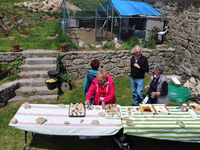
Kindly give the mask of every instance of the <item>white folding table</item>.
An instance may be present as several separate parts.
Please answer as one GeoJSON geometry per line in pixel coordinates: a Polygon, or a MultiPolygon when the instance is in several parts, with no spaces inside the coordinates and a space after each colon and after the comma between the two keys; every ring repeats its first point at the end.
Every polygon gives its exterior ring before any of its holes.
{"type": "Polygon", "coordinates": [[[94,109],[90,110],[86,110],[86,114],[85,117],[69,117],[68,115],[69,109],[69,105],[64,105],[42,104],[30,104],[32,108],[25,109],[23,103],[13,118],[17,119],[17,123],[14,124],[10,123],[9,125],[18,129],[24,130],[25,132],[25,146],[27,142],[27,133],[29,132],[48,135],[54,135],[77,136],[108,136],[116,134],[122,127],[122,125],[121,118],[116,118],[112,119],[104,117],[99,116],[99,113],[104,111],[101,106],[94,106],[94,109]],[[35,120],[39,117],[43,117],[44,118],[48,120],[43,124],[37,124],[35,120]],[[91,123],[94,120],[98,120],[99,124],[100,125],[95,125],[91,123]],[[70,124],[65,124],[65,120],[70,122],[70,124]]]}

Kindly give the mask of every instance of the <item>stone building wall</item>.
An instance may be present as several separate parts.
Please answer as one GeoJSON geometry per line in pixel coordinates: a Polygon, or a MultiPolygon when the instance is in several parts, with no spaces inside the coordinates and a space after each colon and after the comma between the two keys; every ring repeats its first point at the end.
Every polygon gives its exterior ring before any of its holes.
{"type": "MultiPolygon", "coordinates": [[[[93,58],[97,58],[99,59],[101,63],[101,67],[106,66],[107,70],[111,75],[115,77],[128,75],[130,72],[130,59],[132,55],[132,53],[126,50],[121,50],[119,51],[90,51],[86,52],[80,51],[68,52],[64,53],[60,53],[61,62],[62,62],[65,68],[70,75],[74,78],[82,78],[87,70],[90,69],[90,63],[93,58]]],[[[150,71],[152,71],[153,67],[156,63],[161,63],[161,64],[165,65],[165,73],[168,74],[173,74],[174,72],[174,54],[175,50],[173,49],[143,49],[143,54],[148,58],[150,67],[150,71]]]]}
{"type": "Polygon", "coordinates": [[[194,7],[193,4],[191,4],[187,6],[182,10],[179,9],[177,5],[173,4],[171,4],[167,5],[162,3],[158,3],[155,7],[164,14],[166,15],[168,24],[167,25],[169,29],[166,36],[166,40],[174,46],[176,50],[175,53],[175,73],[184,77],[188,78],[192,76],[193,76],[200,79],[200,25],[200,9],[198,6],[194,7]]]}

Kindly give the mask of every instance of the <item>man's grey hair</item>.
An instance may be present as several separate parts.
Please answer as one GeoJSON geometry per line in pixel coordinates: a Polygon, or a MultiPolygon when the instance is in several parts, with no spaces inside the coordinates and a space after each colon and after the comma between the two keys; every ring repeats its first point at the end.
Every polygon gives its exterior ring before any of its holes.
{"type": "Polygon", "coordinates": [[[164,70],[164,66],[161,64],[156,64],[154,67],[154,71],[157,70],[161,71],[160,72],[160,74],[163,74],[164,70]]]}
{"type": "Polygon", "coordinates": [[[131,53],[135,53],[135,49],[136,47],[140,47],[141,51],[142,50],[142,46],[139,44],[137,44],[132,48],[131,53]]]}

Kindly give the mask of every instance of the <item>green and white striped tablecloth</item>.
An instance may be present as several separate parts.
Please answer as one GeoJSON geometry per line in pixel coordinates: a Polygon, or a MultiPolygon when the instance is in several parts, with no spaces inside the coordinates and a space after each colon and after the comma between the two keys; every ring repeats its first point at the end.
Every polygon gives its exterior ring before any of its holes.
{"type": "Polygon", "coordinates": [[[189,112],[181,112],[181,110],[179,109],[175,109],[178,107],[170,106],[167,107],[170,113],[171,114],[165,115],[145,115],[139,112],[135,112],[136,107],[132,106],[121,106],[121,113],[124,130],[124,134],[125,133],[129,135],[133,135],[158,139],[178,140],[179,141],[193,141],[200,142],[200,115],[196,115],[196,117],[192,116],[189,112]],[[127,118],[134,121],[132,126],[128,126],[123,118],[127,118]],[[182,127],[177,124],[177,121],[182,121],[185,125],[185,127],[182,127]],[[132,112],[131,114],[128,114],[127,111],[128,108],[131,108],[132,112]]]}

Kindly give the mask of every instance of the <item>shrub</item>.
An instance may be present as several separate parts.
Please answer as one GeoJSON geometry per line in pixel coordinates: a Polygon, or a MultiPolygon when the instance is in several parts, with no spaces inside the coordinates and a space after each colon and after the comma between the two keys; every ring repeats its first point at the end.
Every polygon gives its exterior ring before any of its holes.
{"type": "Polygon", "coordinates": [[[22,62],[20,61],[14,61],[10,63],[9,63],[7,67],[7,69],[11,75],[14,75],[18,74],[20,67],[22,64],[22,62]]]}
{"type": "Polygon", "coordinates": [[[60,72],[59,74],[59,78],[62,84],[63,83],[67,83],[69,86],[70,90],[72,90],[74,86],[74,85],[70,76],[70,75],[64,72],[60,72]]]}
{"type": "Polygon", "coordinates": [[[150,41],[142,41],[142,46],[143,48],[147,48],[154,49],[156,46],[155,42],[152,40],[148,40],[150,41]]]}
{"type": "Polygon", "coordinates": [[[113,42],[107,42],[103,47],[103,49],[115,49],[115,46],[113,42]]]}
{"type": "Polygon", "coordinates": [[[0,63],[0,72],[7,71],[9,72],[9,75],[14,75],[18,74],[20,66],[22,65],[22,62],[20,61],[16,61],[18,60],[11,62],[7,64],[3,63],[0,63]]]}
{"type": "Polygon", "coordinates": [[[132,37],[134,38],[129,39],[127,42],[123,43],[122,48],[126,49],[130,49],[134,47],[135,45],[140,44],[139,39],[136,37],[132,37]]]}
{"type": "Polygon", "coordinates": [[[76,44],[72,41],[71,37],[65,35],[62,30],[59,23],[55,26],[55,31],[54,31],[56,35],[57,33],[57,46],[59,46],[59,44],[63,43],[67,45],[69,49],[70,48],[77,48],[76,44]]]}
{"type": "Polygon", "coordinates": [[[156,46],[158,35],[159,30],[160,32],[159,28],[155,27],[151,30],[150,35],[148,41],[143,41],[142,43],[142,47],[147,48],[154,49],[156,46]]]}

